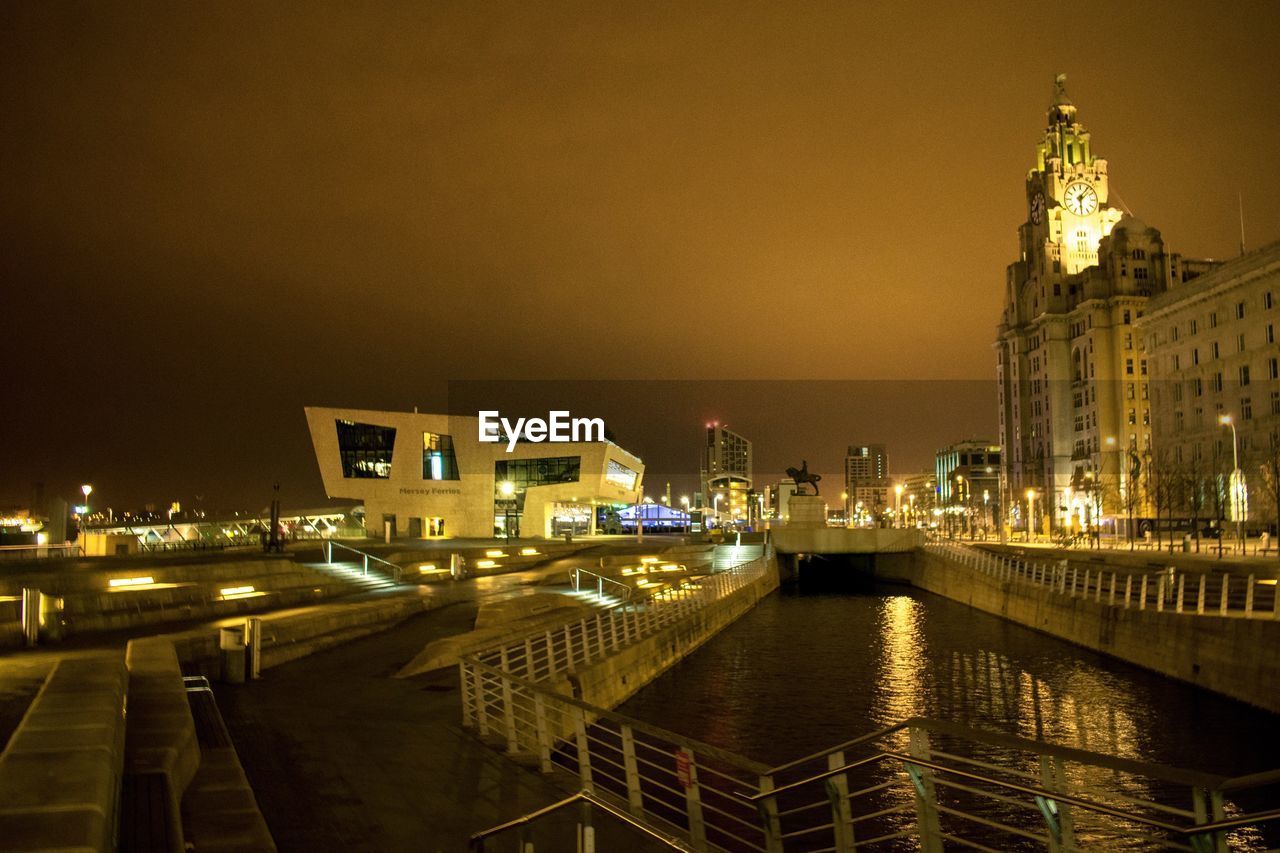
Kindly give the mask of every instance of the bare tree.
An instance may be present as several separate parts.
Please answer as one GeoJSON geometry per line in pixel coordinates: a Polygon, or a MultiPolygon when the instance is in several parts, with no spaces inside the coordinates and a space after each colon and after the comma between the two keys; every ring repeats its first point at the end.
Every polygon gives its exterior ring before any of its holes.
{"type": "MultiPolygon", "coordinates": [[[[1280,535],[1280,426],[1271,430],[1266,448],[1260,451],[1262,460],[1258,467],[1264,489],[1261,490],[1262,503],[1269,504],[1269,520],[1275,520],[1277,532],[1280,535]]],[[[1276,544],[1277,559],[1280,559],[1280,540],[1276,544]]]]}
{"type": "Polygon", "coordinates": [[[1180,491],[1181,503],[1190,520],[1195,541],[1195,550],[1199,554],[1201,542],[1201,522],[1210,500],[1209,491],[1212,486],[1212,476],[1208,466],[1202,455],[1193,451],[1192,458],[1181,466],[1182,487],[1180,491]]]}

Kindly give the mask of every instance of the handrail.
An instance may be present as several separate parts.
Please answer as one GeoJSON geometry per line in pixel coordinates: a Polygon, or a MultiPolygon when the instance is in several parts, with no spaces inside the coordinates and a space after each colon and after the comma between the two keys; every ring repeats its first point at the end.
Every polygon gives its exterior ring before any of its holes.
{"type": "MultiPolygon", "coordinates": [[[[771,775],[855,745],[909,728],[918,728],[935,733],[959,737],[993,746],[1037,752],[1072,761],[1189,786],[1219,789],[1229,778],[1220,775],[1172,767],[1134,759],[1128,759],[972,727],[957,723],[925,717],[912,717],[889,727],[864,735],[769,770],[771,775]]],[[[1254,775],[1266,777],[1268,773],[1254,775]]],[[[1280,770],[1270,772],[1280,775],[1280,770]]]]}
{"type": "Polygon", "coordinates": [[[470,836],[469,845],[472,850],[482,851],[485,839],[514,828],[531,824],[533,821],[579,802],[584,802],[602,810],[637,830],[675,850],[685,853],[695,853],[695,849],[685,844],[677,838],[661,832],[635,819],[634,817],[585,791],[581,791],[576,794],[520,817],[470,836]]]}
{"type": "Polygon", "coordinates": [[[630,600],[633,591],[632,587],[613,578],[607,577],[592,571],[578,567],[573,569],[575,591],[581,591],[581,575],[586,574],[596,578],[598,585],[598,595],[603,598],[603,584],[606,582],[622,588],[624,591],[623,600],[630,600]]]}
{"type": "Polygon", "coordinates": [[[370,560],[390,567],[393,580],[398,583],[401,575],[401,567],[396,564],[384,559],[328,538],[325,542],[325,555],[327,563],[333,563],[333,554],[332,550],[335,546],[363,557],[364,571],[367,576],[370,560]]]}
{"type": "Polygon", "coordinates": [[[1280,809],[1251,813],[1209,823],[1184,826],[1140,815],[1134,812],[1111,807],[1065,793],[1003,780],[984,774],[963,770],[916,756],[890,751],[883,751],[846,764],[766,791],[750,794],[734,791],[735,796],[752,803],[779,795],[815,782],[827,779],[884,759],[894,759],[905,765],[915,765],[967,779],[994,785],[1009,790],[1041,797],[1110,816],[1134,821],[1145,825],[1188,836],[1257,823],[1280,818],[1280,809]]]}
{"type": "Polygon", "coordinates": [[[734,765],[754,775],[760,775],[768,772],[767,766],[729,751],[662,728],[611,710],[596,706],[572,696],[559,693],[544,684],[528,680],[481,661],[472,654],[461,658],[466,664],[486,673],[508,680],[514,685],[554,698],[556,702],[579,708],[588,713],[592,719],[610,719],[643,733],[691,748],[699,754],[709,755],[728,764],[734,765]]]}

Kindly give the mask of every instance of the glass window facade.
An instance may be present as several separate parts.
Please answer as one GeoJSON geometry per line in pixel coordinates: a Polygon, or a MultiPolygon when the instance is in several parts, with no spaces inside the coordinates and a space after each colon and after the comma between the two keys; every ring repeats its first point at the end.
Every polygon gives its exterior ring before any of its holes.
{"type": "Polygon", "coordinates": [[[495,463],[495,483],[500,484],[508,481],[514,484],[517,492],[521,492],[528,487],[562,483],[576,482],[580,480],[581,456],[568,456],[531,459],[500,460],[495,463]]]}
{"type": "Polygon", "coordinates": [[[336,425],[338,444],[344,478],[363,478],[386,479],[390,477],[392,455],[396,432],[396,428],[354,422],[338,419],[336,425]]]}
{"type": "Polygon", "coordinates": [[[423,471],[422,475],[424,480],[458,480],[459,476],[452,438],[448,435],[423,432],[423,471]]]}
{"type": "Polygon", "coordinates": [[[606,481],[620,486],[625,489],[630,490],[635,488],[638,473],[614,460],[609,459],[605,477],[606,481]]]}

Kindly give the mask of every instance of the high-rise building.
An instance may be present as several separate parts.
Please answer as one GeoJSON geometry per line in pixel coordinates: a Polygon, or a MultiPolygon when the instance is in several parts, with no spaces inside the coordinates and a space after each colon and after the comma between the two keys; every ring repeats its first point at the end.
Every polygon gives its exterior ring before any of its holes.
{"type": "Polygon", "coordinates": [[[1270,523],[1276,513],[1260,470],[1274,462],[1280,447],[1280,387],[1280,242],[1274,242],[1152,299],[1137,329],[1147,346],[1152,398],[1153,457],[1144,460],[1152,483],[1147,490],[1162,504],[1161,510],[1183,518],[1234,520],[1233,498],[1239,496],[1244,521],[1270,523]],[[1233,492],[1228,483],[1237,458],[1244,477],[1244,489],[1233,492]],[[1174,487],[1162,490],[1161,478],[1174,487]]]}
{"type": "Polygon", "coordinates": [[[889,467],[885,446],[881,444],[849,446],[845,461],[845,486],[847,517],[852,524],[878,524],[884,522],[883,513],[894,508],[890,498],[889,467]]]}
{"type": "Polygon", "coordinates": [[[752,495],[753,479],[752,445],[749,440],[718,422],[707,423],[701,458],[701,493],[704,504],[727,523],[749,520],[751,514],[749,502],[752,495]]]}
{"type": "Polygon", "coordinates": [[[1034,167],[1025,175],[1026,220],[1018,229],[1020,257],[1007,268],[1004,312],[994,345],[997,363],[1001,456],[1009,498],[1000,502],[1012,510],[1007,522],[1024,530],[1032,512],[1039,532],[1065,527],[1073,513],[1084,526],[1126,515],[1145,516],[1148,510],[1134,476],[1135,462],[1150,447],[1149,370],[1142,339],[1133,329],[1149,298],[1212,267],[1209,262],[1190,261],[1168,251],[1159,232],[1111,204],[1108,162],[1094,154],[1090,134],[1077,120],[1077,108],[1066,95],[1063,76],[1058,76],[1047,116],[1047,125],[1035,151],[1034,167]],[[1105,487],[1086,497],[1081,487],[1087,483],[1105,487]]]}

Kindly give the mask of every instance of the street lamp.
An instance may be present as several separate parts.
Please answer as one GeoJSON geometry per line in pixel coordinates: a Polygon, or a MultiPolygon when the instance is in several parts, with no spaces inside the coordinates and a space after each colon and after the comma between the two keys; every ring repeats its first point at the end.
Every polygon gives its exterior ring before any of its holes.
{"type": "Polygon", "coordinates": [[[904,489],[903,484],[896,484],[894,488],[895,494],[895,514],[896,526],[900,528],[903,526],[901,512],[901,500],[904,489]]]}
{"type": "Polygon", "coordinates": [[[681,504],[683,505],[686,516],[686,533],[690,532],[691,528],[690,500],[688,496],[682,496],[680,499],[681,504]]]}
{"type": "Polygon", "coordinates": [[[93,490],[92,484],[83,484],[81,488],[84,499],[83,511],[80,518],[79,542],[82,548],[85,546],[85,535],[87,531],[87,522],[89,511],[89,497],[93,490]]]}
{"type": "Polygon", "coordinates": [[[507,543],[510,544],[511,534],[511,511],[516,489],[514,483],[510,481],[504,481],[499,484],[499,493],[503,497],[504,515],[504,532],[507,543]]]}
{"type": "Polygon", "coordinates": [[[1034,502],[1036,497],[1036,493],[1034,489],[1027,489],[1026,494],[1028,510],[1026,529],[1027,535],[1027,541],[1031,542],[1031,536],[1034,525],[1034,502]]]}
{"type": "Polygon", "coordinates": [[[1244,543],[1243,526],[1244,516],[1247,511],[1245,504],[1245,485],[1243,473],[1239,466],[1239,446],[1237,430],[1233,417],[1229,414],[1224,414],[1219,417],[1219,424],[1226,426],[1230,426],[1233,438],[1233,469],[1229,481],[1231,496],[1232,513],[1236,522],[1237,536],[1241,549],[1241,556],[1244,556],[1244,543]]]}
{"type": "Polygon", "coordinates": [[[718,493],[714,496],[713,503],[713,508],[717,527],[722,528],[722,523],[719,508],[719,503],[723,497],[722,493],[718,493]]]}

